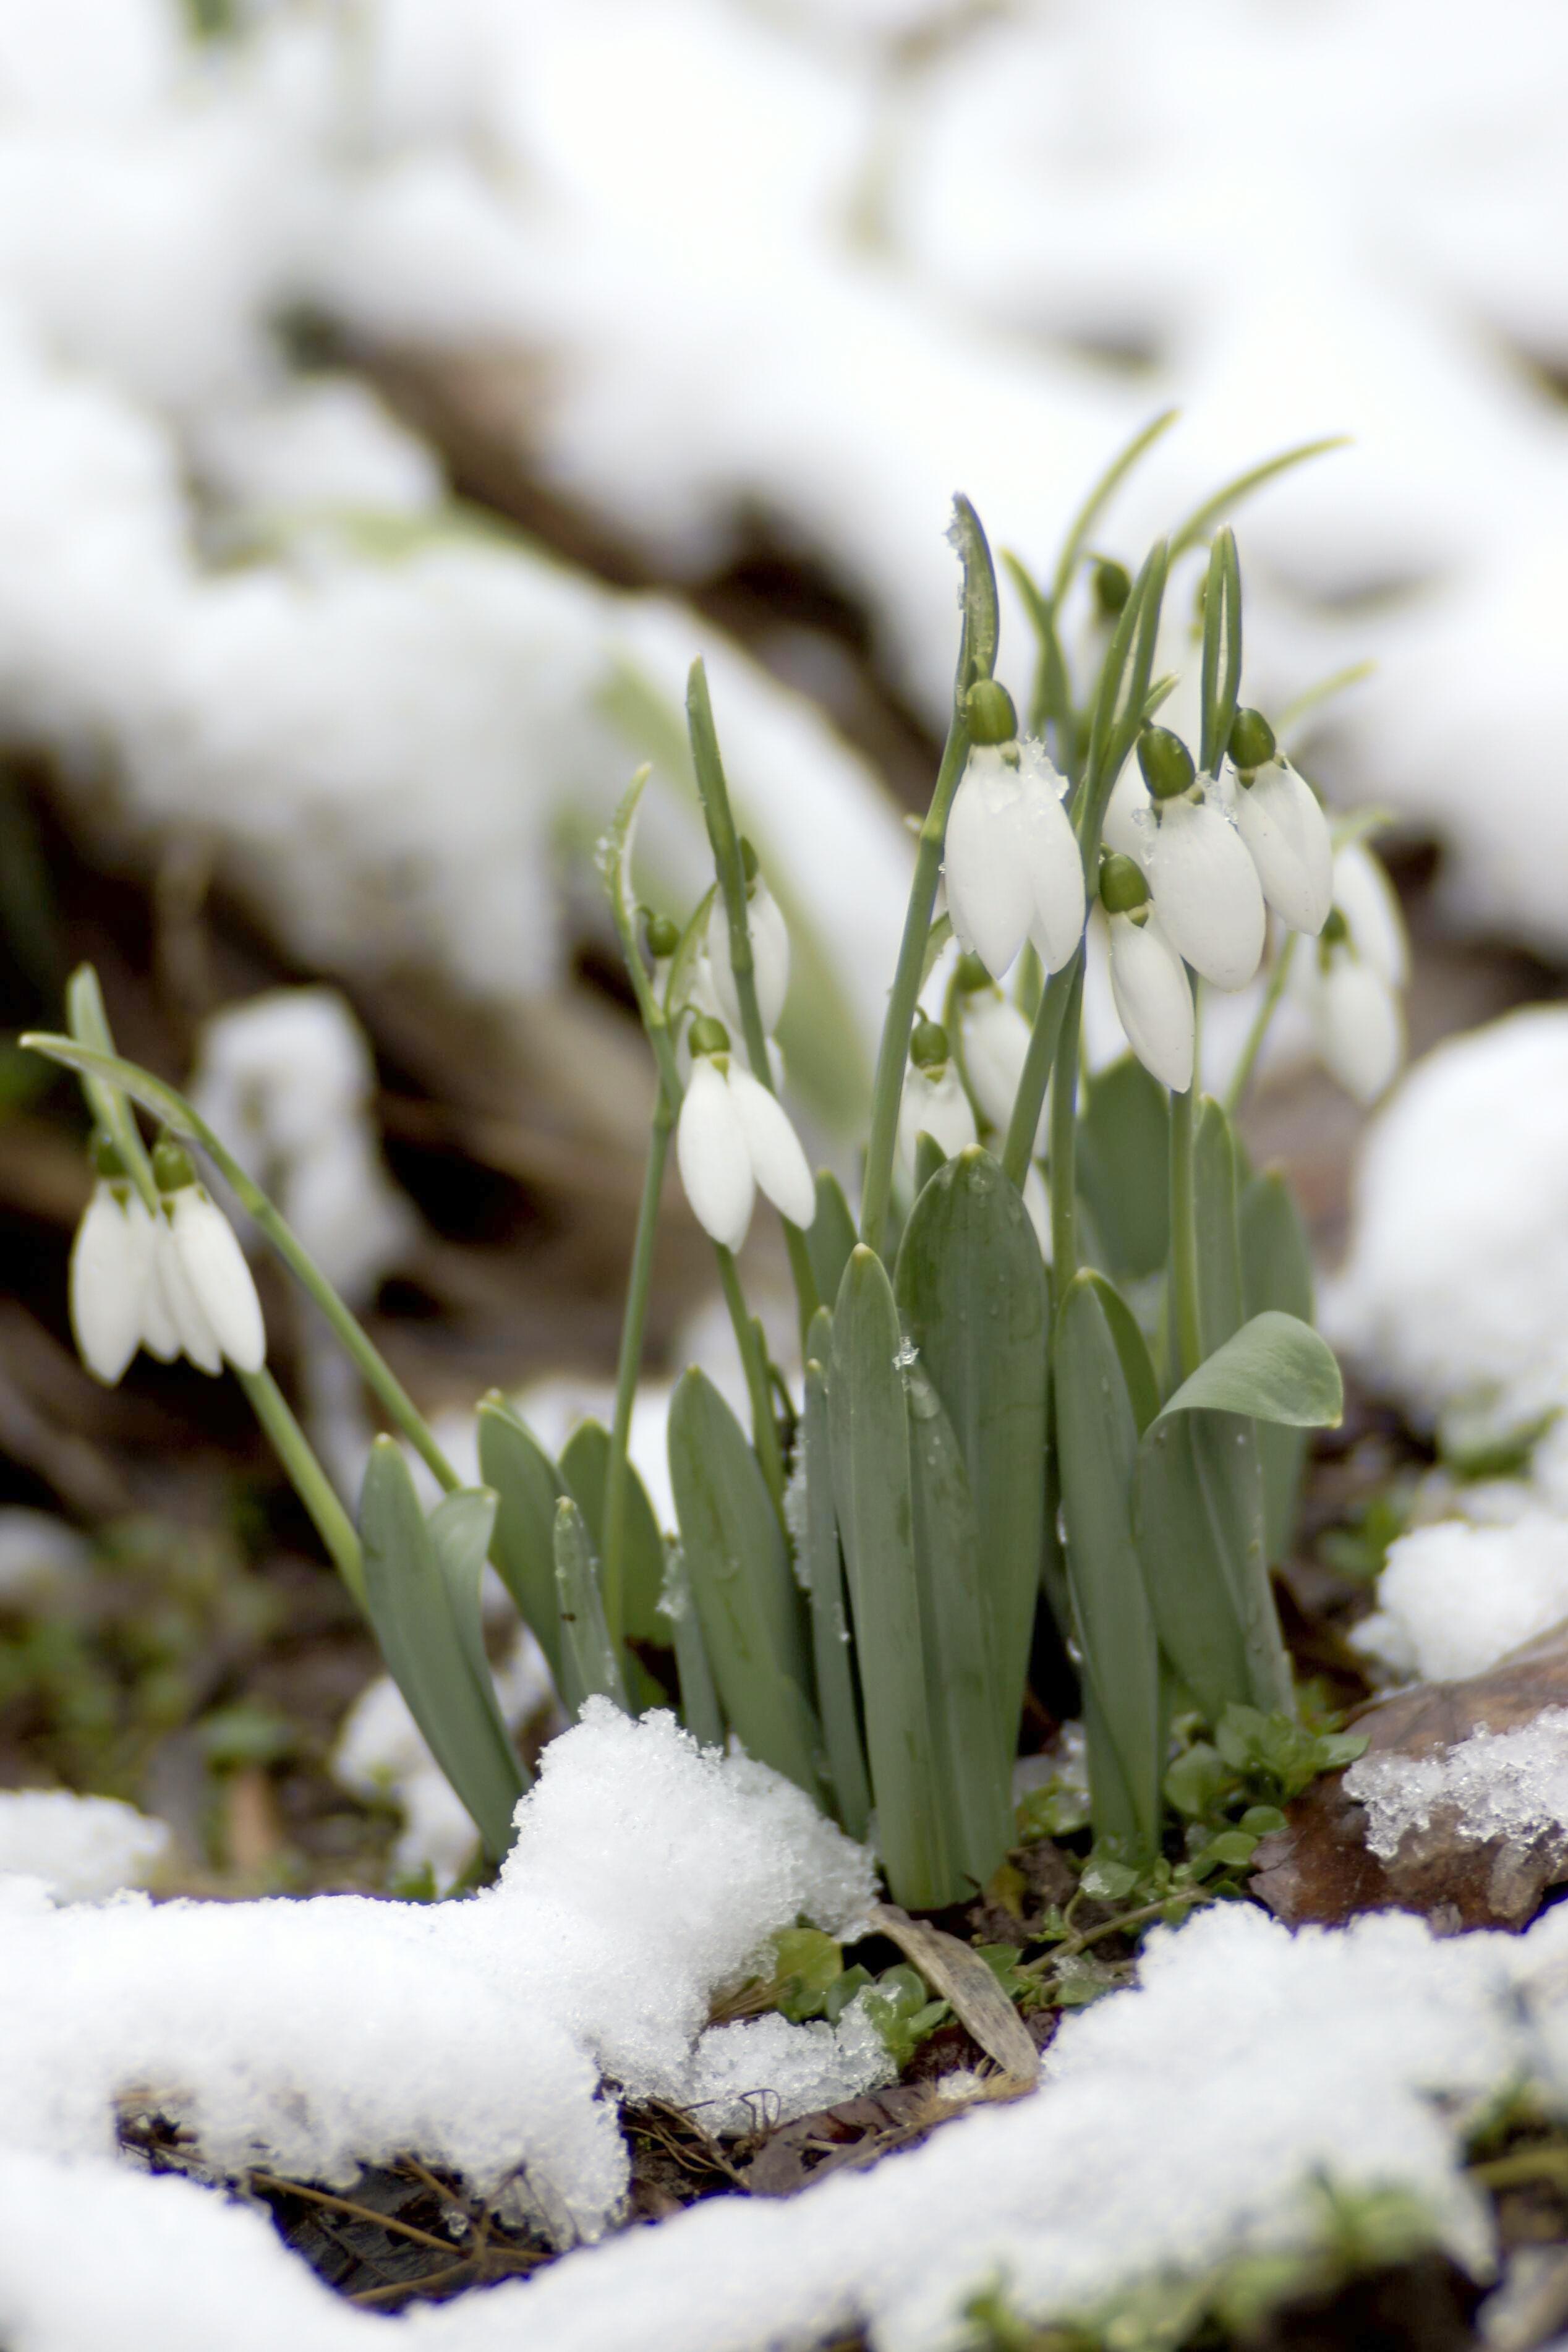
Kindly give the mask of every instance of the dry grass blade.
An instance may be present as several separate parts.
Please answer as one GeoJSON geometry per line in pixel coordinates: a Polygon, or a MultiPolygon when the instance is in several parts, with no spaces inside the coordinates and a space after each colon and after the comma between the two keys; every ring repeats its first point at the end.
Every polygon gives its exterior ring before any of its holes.
{"type": "Polygon", "coordinates": [[[936,1994],[947,2000],[967,2032],[1010,2079],[1031,2087],[1038,2077],[1038,2055],[1018,2012],[986,1962],[971,1948],[945,1932],[916,1921],[896,1906],[878,1905],[871,1914],[871,1925],[898,1945],[936,1994]]]}

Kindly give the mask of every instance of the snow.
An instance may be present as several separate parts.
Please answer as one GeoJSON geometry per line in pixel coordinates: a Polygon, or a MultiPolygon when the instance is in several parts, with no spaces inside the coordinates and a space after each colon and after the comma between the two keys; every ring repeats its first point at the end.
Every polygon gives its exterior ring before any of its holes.
{"type": "Polygon", "coordinates": [[[0,1791],[0,1885],[10,1879],[37,1885],[57,1903],[86,1903],[144,1883],[168,1851],[171,1835],[166,1824],[120,1801],[58,1790],[0,1791]]]}
{"type": "Polygon", "coordinates": [[[1377,1612],[1353,1628],[1352,1645],[1400,1676],[1454,1681],[1483,1673],[1524,1643],[1568,1619],[1568,1519],[1534,1507],[1498,1526],[1451,1517],[1413,1529],[1392,1543],[1379,1580],[1377,1612]]]}
{"type": "Polygon", "coordinates": [[[1395,1857],[1406,1834],[1431,1830],[1435,1811],[1442,1811],[1444,1833],[1462,1844],[1484,1844],[1499,1838],[1512,1845],[1549,1837],[1553,1846],[1568,1847],[1568,1709],[1552,1706],[1518,1729],[1496,1734],[1483,1727],[1436,1755],[1369,1754],[1348,1768],[1343,1786],[1367,1812],[1366,1845],[1384,1860],[1395,1857]]]}

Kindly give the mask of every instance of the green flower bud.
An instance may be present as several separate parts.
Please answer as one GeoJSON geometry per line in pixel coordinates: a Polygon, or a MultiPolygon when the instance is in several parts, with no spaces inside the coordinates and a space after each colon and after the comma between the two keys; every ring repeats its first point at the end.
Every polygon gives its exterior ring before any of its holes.
{"type": "Polygon", "coordinates": [[[1005,688],[994,678],[984,678],[970,687],[965,703],[965,722],[973,743],[984,746],[1000,745],[1014,740],[1017,727],[1015,706],[1005,688]]]}
{"type": "Polygon", "coordinates": [[[942,1067],[949,1060],[950,1049],[946,1030],[941,1024],[922,1016],[916,1024],[910,1040],[910,1058],[918,1069],[930,1070],[942,1067]]]}
{"type": "Polygon", "coordinates": [[[154,1179],[161,1193],[174,1193],[195,1184],[195,1171],[189,1154],[182,1144],[166,1135],[155,1144],[152,1156],[154,1179]]]}
{"type": "Polygon", "coordinates": [[[89,1154],[98,1177],[110,1181],[123,1178],[126,1172],[120,1151],[108,1132],[100,1128],[95,1128],[89,1145],[89,1154]]]}
{"type": "Polygon", "coordinates": [[[703,1014],[694,1018],[689,1034],[689,1041],[693,1055],[712,1055],[727,1052],[731,1043],[729,1033],[723,1024],[711,1016],[703,1014]]]}
{"type": "Polygon", "coordinates": [[[680,927],[668,916],[645,908],[643,914],[648,953],[658,961],[668,961],[675,953],[680,938],[680,927]]]}
{"type": "Polygon", "coordinates": [[[1131,913],[1148,903],[1150,895],[1143,875],[1134,860],[1120,853],[1112,853],[1105,857],[1100,869],[1100,891],[1102,903],[1110,914],[1131,913]]]}
{"type": "Polygon", "coordinates": [[[1322,961],[1327,961],[1326,950],[1347,942],[1350,937],[1349,924],[1338,907],[1332,907],[1324,921],[1319,939],[1320,948],[1325,951],[1322,961]]]}
{"type": "Polygon", "coordinates": [[[1115,560],[1102,559],[1096,564],[1092,579],[1092,585],[1096,615],[1104,624],[1113,623],[1125,607],[1131,591],[1131,578],[1126,567],[1115,560]]]}
{"type": "Polygon", "coordinates": [[[1185,745],[1172,730],[1154,725],[1145,726],[1139,738],[1137,749],[1140,767],[1152,796],[1157,801],[1172,800],[1189,789],[1194,779],[1194,763],[1185,745]]]}
{"type": "Polygon", "coordinates": [[[1277,745],[1273,731],[1265,717],[1255,709],[1241,707],[1237,709],[1230,732],[1228,749],[1231,759],[1245,782],[1275,757],[1277,745]]]}
{"type": "Polygon", "coordinates": [[[991,987],[991,976],[980,957],[973,952],[967,952],[961,956],[956,970],[956,984],[960,992],[969,994],[991,987]]]}

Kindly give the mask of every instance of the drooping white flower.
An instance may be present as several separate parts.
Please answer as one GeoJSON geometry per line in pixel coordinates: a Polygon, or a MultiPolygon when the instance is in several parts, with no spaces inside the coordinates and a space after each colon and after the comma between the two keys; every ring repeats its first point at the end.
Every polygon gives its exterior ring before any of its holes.
{"type": "Polygon", "coordinates": [[[791,1223],[806,1229],[815,1219],[815,1187],[805,1156],[788,1117],[777,1100],[732,1055],[699,1054],[694,1061],[677,1129],[677,1158],[682,1182],[694,1214],[712,1238],[730,1250],[738,1250],[746,1237],[758,1186],[791,1223]]]}
{"type": "Polygon", "coordinates": [[[1325,948],[1314,961],[1306,997],[1317,1050],[1332,1076],[1356,1102],[1368,1107],[1385,1092],[1399,1072],[1405,1057],[1405,1027],[1400,995],[1384,973],[1345,942],[1325,948]]]}
{"type": "MultiPolygon", "coordinates": [[[[267,1355],[265,1328],[255,1284],[240,1245],[226,1218],[200,1184],[195,1182],[176,1190],[165,1213],[172,1250],[161,1251],[160,1268],[177,1264],[207,1335],[222,1355],[240,1371],[259,1372],[267,1355]]],[[[216,1363],[203,1363],[203,1369],[216,1371],[216,1363]]],[[[186,1341],[186,1352],[202,1362],[186,1341]]],[[[166,1282],[164,1295],[173,1297],[173,1288],[166,1282]]]]}
{"type": "MultiPolygon", "coordinates": [[[[999,1135],[1006,1135],[1030,1041],[1030,1025],[1017,1007],[995,990],[979,990],[967,995],[962,1007],[964,1064],[973,1091],[984,1115],[999,1135]]],[[[1042,1110],[1037,1139],[1037,1151],[1046,1150],[1046,1113],[1042,1110]]]]}
{"type": "Polygon", "coordinates": [[[1079,944],[1086,916],[1080,851],[1062,802],[1067,786],[1038,742],[1026,740],[972,747],[949,816],[944,853],[948,906],[955,935],[996,976],[1005,971],[1030,936],[1047,971],[1056,971],[1068,962],[1079,944]]]}
{"type": "Polygon", "coordinates": [[[978,1141],[973,1109],[955,1066],[951,1061],[932,1068],[909,1067],[900,1108],[900,1158],[906,1175],[913,1179],[919,1134],[928,1132],[948,1159],[978,1141]]]}
{"type": "Polygon", "coordinates": [[[167,1204],[157,1220],[153,1277],[168,1323],[177,1340],[176,1351],[210,1376],[221,1372],[222,1350],[176,1244],[167,1204]]]}
{"type": "Polygon", "coordinates": [[[1194,1051],[1194,1021],[1191,986],[1180,956],[1167,937],[1155,912],[1145,908],[1109,915],[1110,980],[1115,1008],[1133,1051],[1149,1072],[1176,1092],[1184,1092],[1192,1086],[1194,1051]]]}
{"type": "Polygon", "coordinates": [[[1222,991],[1243,988],[1258,970],[1264,944],[1266,916],[1258,870],[1240,835],[1211,793],[1197,798],[1183,793],[1154,804],[1152,829],[1144,843],[1142,863],[1161,925],[1171,945],[1192,967],[1222,991]]]}
{"type": "MultiPolygon", "coordinates": [[[[790,969],[790,946],[785,919],[764,882],[754,881],[748,902],[748,927],[753,959],[753,976],[758,1009],[764,1032],[771,1036],[782,1015],[788,987],[790,969]]],[[[707,929],[707,954],[720,1014],[736,1036],[743,1033],[742,1012],[734,980],[727,908],[721,891],[715,895],[707,929]]]]}
{"type": "Polygon", "coordinates": [[[1397,898],[1382,862],[1360,839],[1344,843],[1333,856],[1332,903],[1345,919],[1355,951],[1395,989],[1404,988],[1409,976],[1409,942],[1397,898]]]}
{"type": "Polygon", "coordinates": [[[1101,832],[1102,842],[1109,850],[1141,860],[1148,845],[1148,834],[1152,823],[1152,802],[1135,757],[1130,754],[1121,769],[1108,803],[1101,832]]]}
{"type": "Polygon", "coordinates": [[[1333,900],[1333,850],[1327,817],[1311,789],[1289,762],[1278,757],[1258,770],[1251,779],[1232,770],[1225,780],[1236,787],[1230,803],[1239,832],[1257,870],[1265,899],[1289,929],[1313,936],[1321,932],[1333,900]]]}
{"type": "Polygon", "coordinates": [[[146,1298],[152,1276],[154,1234],[153,1222],[142,1202],[125,1181],[100,1178],[77,1231],[70,1255],[68,1287],[70,1322],[81,1360],[93,1377],[108,1387],[119,1382],[142,1339],[146,1298]]]}

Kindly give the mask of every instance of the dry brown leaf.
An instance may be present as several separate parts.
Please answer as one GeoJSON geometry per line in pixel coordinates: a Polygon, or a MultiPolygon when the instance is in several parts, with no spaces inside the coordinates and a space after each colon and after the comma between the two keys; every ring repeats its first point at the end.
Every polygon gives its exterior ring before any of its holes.
{"type": "Polygon", "coordinates": [[[986,1962],[971,1948],[944,1931],[914,1920],[897,1906],[877,1905],[871,1916],[872,1926],[900,1947],[936,1995],[946,2000],[973,2039],[1012,2081],[1029,2086],[1037,2079],[1038,2055],[1023,2021],[986,1962]]]}
{"type": "MultiPolygon", "coordinates": [[[[1430,1828],[1406,1833],[1396,1854],[1385,1862],[1366,1850],[1366,1811],[1344,1790],[1342,1772],[1324,1775],[1289,1807],[1287,1827],[1262,1839],[1257,1850],[1250,1890],[1285,1922],[1341,1922],[1365,1911],[1394,1906],[1423,1915],[1441,1934],[1474,1927],[1521,1927],[1535,1914],[1548,1887],[1568,1878],[1562,1831],[1548,1830],[1531,1843],[1498,1839],[1483,1845],[1461,1840],[1454,1808],[1434,1807],[1430,1828]]],[[[1480,1675],[1458,1683],[1417,1685],[1370,1705],[1351,1717],[1349,1727],[1368,1736],[1370,1753],[1417,1758],[1442,1754],[1482,1728],[1496,1734],[1522,1727],[1550,1707],[1568,1705],[1568,1625],[1542,1635],[1480,1675]]]]}

